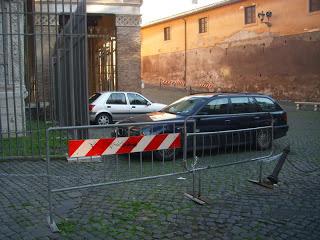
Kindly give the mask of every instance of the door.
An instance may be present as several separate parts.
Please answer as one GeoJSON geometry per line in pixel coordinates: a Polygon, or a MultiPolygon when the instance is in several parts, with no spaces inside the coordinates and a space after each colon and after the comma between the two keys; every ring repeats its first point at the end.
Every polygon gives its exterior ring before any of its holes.
{"type": "MultiPolygon", "coordinates": [[[[258,107],[254,99],[255,98],[244,96],[240,96],[238,97],[231,97],[230,100],[231,105],[230,112],[230,120],[229,118],[230,129],[233,130],[255,128],[270,125],[271,116],[268,113],[258,112],[258,107]]],[[[245,144],[251,142],[255,139],[256,130],[245,130],[240,132],[231,134],[232,141],[231,139],[232,144],[245,144]]]]}
{"type": "MultiPolygon", "coordinates": [[[[229,129],[229,102],[227,97],[218,98],[214,99],[205,105],[197,114],[197,131],[202,132],[211,132],[224,131],[229,129]]],[[[224,138],[224,134],[211,134],[207,135],[200,135],[197,139],[197,146],[201,148],[210,148],[222,145],[223,140],[224,138]]]]}
{"type": "Polygon", "coordinates": [[[124,119],[128,117],[129,117],[130,111],[129,105],[128,105],[126,97],[124,93],[111,93],[109,97],[106,102],[106,110],[112,113],[113,120],[116,121],[124,119]]]}
{"type": "Polygon", "coordinates": [[[127,93],[128,98],[130,106],[130,113],[133,114],[142,114],[147,113],[152,111],[151,107],[151,103],[146,99],[140,95],[135,93],[127,93]]]}

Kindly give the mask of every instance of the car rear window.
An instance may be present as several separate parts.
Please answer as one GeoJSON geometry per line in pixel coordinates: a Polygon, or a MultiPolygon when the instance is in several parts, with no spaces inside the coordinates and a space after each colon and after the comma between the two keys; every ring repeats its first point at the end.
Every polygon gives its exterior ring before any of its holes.
{"type": "Polygon", "coordinates": [[[93,103],[94,101],[98,99],[101,95],[101,93],[94,93],[89,99],[89,104],[93,103]]]}
{"type": "Polygon", "coordinates": [[[265,112],[269,112],[276,111],[280,110],[280,107],[274,102],[270,99],[265,97],[255,97],[257,103],[259,107],[259,110],[265,112]]]}
{"type": "Polygon", "coordinates": [[[123,93],[112,93],[108,99],[107,102],[107,104],[114,104],[123,105],[127,104],[125,94],[123,93]]]}

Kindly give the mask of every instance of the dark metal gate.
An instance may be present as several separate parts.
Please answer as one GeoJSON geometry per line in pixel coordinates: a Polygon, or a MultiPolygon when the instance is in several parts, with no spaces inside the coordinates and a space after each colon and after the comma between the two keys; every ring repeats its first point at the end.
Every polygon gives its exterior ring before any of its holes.
{"type": "Polygon", "coordinates": [[[56,42],[52,61],[54,72],[53,80],[54,84],[54,92],[55,120],[61,126],[70,126],[88,124],[88,100],[87,61],[87,35],[86,7],[83,2],[76,5],[75,13],[70,13],[71,9],[66,13],[59,16],[60,27],[56,42]]]}
{"type": "MultiPolygon", "coordinates": [[[[56,1],[34,0],[0,0],[0,159],[42,158],[45,154],[45,130],[49,127],[57,125],[62,126],[88,124],[88,50],[86,0],[70,0],[56,1]]],[[[56,136],[56,141],[61,141],[64,136],[56,136]]]]}
{"type": "Polygon", "coordinates": [[[88,15],[88,44],[89,52],[88,56],[89,76],[89,93],[92,94],[96,92],[103,91],[117,90],[116,73],[116,39],[115,16],[116,15],[108,14],[106,15],[88,15]]]}

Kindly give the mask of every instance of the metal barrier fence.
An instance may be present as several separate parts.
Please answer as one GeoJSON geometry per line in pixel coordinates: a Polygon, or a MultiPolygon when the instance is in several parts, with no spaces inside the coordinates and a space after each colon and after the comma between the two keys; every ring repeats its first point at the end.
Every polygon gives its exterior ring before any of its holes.
{"type": "MultiPolygon", "coordinates": [[[[201,198],[201,174],[198,175],[198,185],[195,187],[196,179],[195,172],[205,170],[225,167],[252,162],[260,161],[259,170],[259,176],[258,183],[262,183],[262,172],[263,160],[272,157],[274,150],[273,144],[274,134],[274,130],[273,121],[270,122],[270,125],[263,126],[264,124],[249,128],[235,129],[216,131],[201,131],[202,126],[199,120],[203,118],[209,119],[213,117],[217,119],[217,116],[191,116],[185,120],[184,135],[184,159],[187,159],[187,155],[188,151],[192,150],[193,161],[190,165],[186,165],[186,167],[193,175],[193,180],[192,193],[186,193],[187,197],[200,204],[206,203],[201,198]],[[193,132],[188,132],[187,122],[193,119],[193,132]]],[[[281,155],[277,155],[274,159],[278,159],[281,155]]]]}
{"type": "Polygon", "coordinates": [[[193,119],[171,121],[117,124],[102,126],[57,127],[48,129],[46,134],[47,148],[47,166],[48,188],[49,214],[48,221],[52,231],[58,231],[54,218],[54,211],[52,194],[56,193],[117,184],[172,176],[193,173],[193,194],[188,195],[194,200],[198,202],[199,192],[195,194],[195,172],[208,169],[262,160],[272,156],[272,138],[267,150],[258,149],[254,141],[261,131],[273,132],[273,126],[268,126],[246,129],[231,130],[227,131],[197,132],[197,121],[193,119]],[[70,178],[66,181],[53,177],[59,175],[51,165],[51,158],[63,156],[70,157],[68,168],[70,172],[70,178]],[[226,157],[237,158],[236,161],[222,162],[226,157]],[[240,136],[253,137],[243,142],[233,140],[244,139],[240,136]],[[213,146],[213,138],[221,140],[213,146]],[[206,140],[201,142],[203,136],[208,137],[211,141],[206,140]],[[204,142],[211,142],[205,147],[204,142]],[[217,160],[220,155],[223,159],[217,160]],[[69,156],[64,154],[69,151],[69,156]]]}
{"type": "Polygon", "coordinates": [[[175,145],[177,138],[171,138],[166,136],[167,133],[175,134],[179,137],[181,136],[178,131],[184,126],[184,121],[171,121],[167,122],[163,122],[127,124],[118,124],[103,126],[91,126],[63,127],[49,128],[46,135],[47,143],[47,167],[48,183],[49,217],[48,221],[50,226],[53,231],[58,231],[53,218],[53,207],[51,194],[55,193],[94,187],[145,180],[177,175],[189,172],[184,166],[181,158],[178,158],[180,150],[179,145],[175,145]],[[58,175],[51,166],[51,159],[54,157],[61,157],[68,151],[67,147],[70,139],[82,139],[90,139],[90,142],[85,142],[83,146],[78,152],[75,148],[69,152],[71,156],[77,156],[68,160],[72,163],[68,166],[70,173],[76,175],[76,178],[72,178],[67,182],[64,181],[62,186],[60,179],[51,177],[54,175],[58,175]],[[101,145],[97,139],[111,139],[115,140],[113,145],[108,147],[110,155],[104,156],[88,168],[87,167],[89,163],[83,163],[83,161],[89,161],[98,160],[93,155],[104,155],[103,153],[97,154],[89,154],[90,150],[98,151],[100,144],[100,151],[105,152],[101,149],[101,145]],[[147,150],[133,150],[134,146],[137,146],[137,138],[134,138],[141,136],[160,136],[154,140],[150,138],[142,139],[138,148],[147,150]],[[135,141],[136,145],[127,141],[131,136],[135,141]],[[128,150],[122,151],[119,148],[123,146],[128,150]],[[121,154],[121,152],[128,152],[130,153],[121,154]],[[128,148],[132,149],[133,154],[128,148]],[[82,157],[85,155],[91,157],[82,157]]]}

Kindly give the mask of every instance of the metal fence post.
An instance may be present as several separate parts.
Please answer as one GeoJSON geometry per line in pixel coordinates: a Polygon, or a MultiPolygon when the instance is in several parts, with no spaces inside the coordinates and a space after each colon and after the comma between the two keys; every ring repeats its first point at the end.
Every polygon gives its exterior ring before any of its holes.
{"type": "Polygon", "coordinates": [[[49,226],[52,232],[59,232],[59,230],[53,218],[52,200],[51,191],[51,180],[50,161],[50,129],[49,127],[46,131],[46,158],[47,182],[48,200],[48,205],[49,215],[47,219],[49,226]]]}

